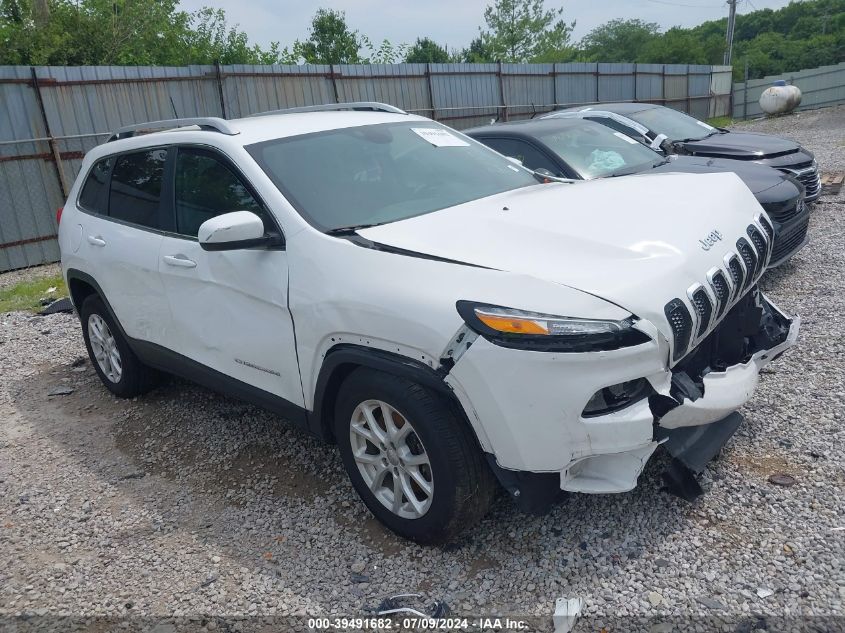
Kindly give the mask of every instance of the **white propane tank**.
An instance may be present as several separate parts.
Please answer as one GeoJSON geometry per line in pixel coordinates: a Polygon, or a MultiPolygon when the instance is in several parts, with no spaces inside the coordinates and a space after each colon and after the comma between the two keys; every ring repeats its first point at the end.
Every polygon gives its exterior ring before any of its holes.
{"type": "Polygon", "coordinates": [[[778,80],[770,87],[765,90],[760,97],[759,104],[762,110],[769,115],[784,114],[792,111],[800,105],[802,98],[802,94],[799,88],[793,85],[788,85],[782,80],[778,80]]]}

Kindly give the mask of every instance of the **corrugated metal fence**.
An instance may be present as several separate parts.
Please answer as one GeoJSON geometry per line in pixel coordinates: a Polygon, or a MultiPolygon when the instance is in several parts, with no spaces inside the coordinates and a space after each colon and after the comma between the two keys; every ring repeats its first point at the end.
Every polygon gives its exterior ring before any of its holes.
{"type": "Polygon", "coordinates": [[[0,272],[59,260],[54,211],[62,205],[87,150],[104,141],[110,132],[121,125],[175,117],[208,116],[235,118],[272,109],[344,101],[382,101],[438,120],[459,129],[489,122],[491,118],[515,119],[565,106],[613,101],[648,101],[687,111],[701,119],[730,113],[730,67],[681,65],[576,63],[572,64],[432,64],[364,65],[128,67],[0,67],[0,272]]]}
{"type": "Polygon", "coordinates": [[[837,65],[823,66],[818,68],[774,75],[744,83],[735,83],[733,89],[733,117],[739,119],[760,117],[764,115],[759,105],[759,100],[764,90],[772,85],[774,81],[780,79],[801,89],[803,96],[799,110],[815,109],[845,103],[845,61],[837,65]]]}

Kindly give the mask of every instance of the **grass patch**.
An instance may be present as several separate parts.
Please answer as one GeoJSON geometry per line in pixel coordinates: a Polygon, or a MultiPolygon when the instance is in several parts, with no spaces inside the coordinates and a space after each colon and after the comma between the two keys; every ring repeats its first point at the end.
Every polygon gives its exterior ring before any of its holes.
{"type": "Polygon", "coordinates": [[[706,120],[707,123],[712,126],[718,128],[726,128],[733,124],[733,118],[726,116],[722,117],[718,117],[706,120]]]}
{"type": "Polygon", "coordinates": [[[49,297],[57,299],[68,296],[67,288],[61,275],[57,275],[26,282],[22,282],[6,289],[0,289],[0,313],[24,310],[36,312],[42,309],[41,301],[49,297]],[[52,288],[56,289],[51,292],[47,292],[52,288]]]}

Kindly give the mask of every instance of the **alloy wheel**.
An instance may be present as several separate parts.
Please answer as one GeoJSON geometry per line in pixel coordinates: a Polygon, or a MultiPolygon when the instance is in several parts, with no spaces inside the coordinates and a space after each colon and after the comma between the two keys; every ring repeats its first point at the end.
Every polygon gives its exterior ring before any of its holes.
{"type": "Polygon", "coordinates": [[[396,515],[408,519],[420,519],[429,509],[433,499],[434,485],[432,469],[428,454],[411,423],[403,414],[387,403],[379,400],[368,400],[359,404],[353,412],[350,422],[350,441],[354,460],[365,483],[378,501],[396,515]]]}
{"type": "Polygon", "coordinates": [[[89,316],[88,323],[88,331],[91,348],[95,358],[103,374],[113,383],[118,383],[122,375],[122,360],[114,337],[108,325],[100,315],[94,313],[89,316]]]}

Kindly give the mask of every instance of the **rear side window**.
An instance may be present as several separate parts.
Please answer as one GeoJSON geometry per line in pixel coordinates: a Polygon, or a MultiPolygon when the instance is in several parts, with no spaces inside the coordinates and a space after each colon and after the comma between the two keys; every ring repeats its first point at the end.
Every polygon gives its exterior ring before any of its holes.
{"type": "Polygon", "coordinates": [[[111,182],[109,197],[109,215],[116,219],[151,228],[162,228],[160,218],[160,206],[164,171],[167,154],[167,149],[155,149],[116,156],[111,182]]]}
{"type": "Polygon", "coordinates": [[[98,161],[92,168],[79,196],[79,205],[87,211],[99,214],[106,215],[107,205],[108,179],[113,160],[111,157],[98,161]]]}
{"type": "Polygon", "coordinates": [[[266,230],[271,230],[268,216],[240,178],[234,173],[211,151],[194,148],[178,148],[175,171],[175,199],[177,232],[182,235],[196,237],[201,224],[209,219],[222,214],[235,211],[251,211],[263,219],[266,230]]]}

